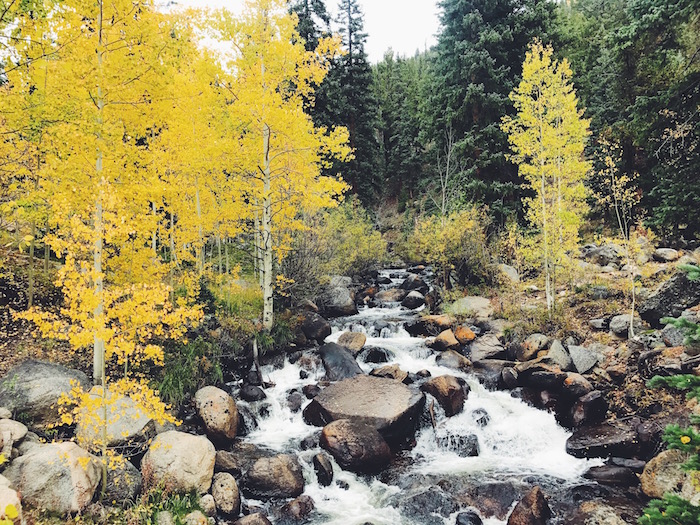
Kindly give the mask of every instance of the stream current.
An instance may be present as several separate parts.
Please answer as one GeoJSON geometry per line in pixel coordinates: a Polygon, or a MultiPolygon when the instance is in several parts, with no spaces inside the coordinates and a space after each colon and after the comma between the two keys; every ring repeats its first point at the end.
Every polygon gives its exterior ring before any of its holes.
{"type": "MultiPolygon", "coordinates": [[[[388,304],[383,307],[363,308],[356,315],[333,320],[333,332],[325,342],[335,342],[344,331],[363,332],[367,337],[366,347],[386,349],[390,357],[388,363],[366,363],[358,356],[358,363],[366,374],[380,365],[395,364],[410,374],[426,369],[434,376],[448,374],[463,378],[471,389],[461,413],[448,418],[435,402],[436,425],[423,425],[417,430],[415,447],[404,453],[408,458],[405,475],[460,477],[485,485],[513,480],[546,479],[558,486],[576,485],[584,482],[582,476],[596,461],[573,458],[564,451],[570,432],[558,425],[552,414],[532,407],[505,391],[491,391],[483,387],[474,375],[437,365],[434,352],[427,347],[423,338],[410,336],[403,326],[418,317],[420,310],[409,310],[397,304],[388,304]],[[479,456],[462,457],[448,446],[437,446],[469,434],[478,437],[479,456]],[[488,414],[488,424],[478,420],[484,413],[488,414]]],[[[312,460],[321,448],[301,450],[300,442],[320,429],[304,423],[301,411],[293,412],[286,401],[289,392],[322,379],[325,373],[322,365],[310,371],[286,360],[282,368],[269,365],[263,367],[263,378],[274,385],[266,390],[267,399],[257,402],[266,404],[264,415],[257,420],[257,428],[248,434],[243,440],[273,451],[297,455],[303,468],[306,484],[304,493],[313,499],[316,510],[310,523],[314,525],[424,525],[425,521],[395,504],[401,488],[379,481],[380,476],[368,477],[344,471],[333,461],[334,481],[326,488],[317,482],[312,460]]],[[[391,284],[383,285],[382,289],[398,287],[408,274],[405,269],[380,271],[381,276],[390,277],[391,284]]],[[[457,511],[447,516],[433,516],[437,521],[453,525],[457,511]]],[[[482,517],[484,525],[501,525],[507,521],[482,517]]],[[[254,404],[242,402],[256,412],[254,404]]],[[[432,403],[429,395],[426,406],[432,403]]],[[[310,402],[305,399],[303,407],[310,402]]]]}

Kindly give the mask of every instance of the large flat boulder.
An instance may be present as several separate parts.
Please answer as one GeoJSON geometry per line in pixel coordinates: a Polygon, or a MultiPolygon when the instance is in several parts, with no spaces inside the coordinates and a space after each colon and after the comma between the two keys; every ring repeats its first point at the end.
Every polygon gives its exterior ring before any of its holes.
{"type": "Polygon", "coordinates": [[[489,318],[493,315],[493,308],[489,299],[484,297],[476,296],[467,296],[459,299],[453,303],[449,308],[450,312],[456,315],[460,315],[472,317],[478,320],[485,320],[489,318]]]}
{"type": "Polygon", "coordinates": [[[295,456],[282,454],[272,457],[259,459],[254,463],[245,476],[243,484],[243,491],[248,497],[261,499],[278,498],[293,498],[301,495],[304,490],[304,480],[302,468],[295,456]]]}
{"type": "Polygon", "coordinates": [[[35,426],[44,427],[59,422],[58,401],[63,394],[68,394],[74,386],[79,386],[85,389],[89,389],[90,383],[87,376],[82,372],[56,364],[34,360],[27,360],[11,369],[4,378],[0,379],[0,406],[8,409],[15,414],[21,414],[35,426]]]}
{"type": "Polygon", "coordinates": [[[425,402],[425,395],[418,390],[392,379],[362,375],[349,379],[345,379],[326,388],[304,409],[304,419],[310,424],[322,426],[339,419],[346,419],[367,424],[375,428],[387,439],[400,439],[412,435],[425,402]]]}
{"type": "Polygon", "coordinates": [[[27,453],[15,459],[5,471],[4,475],[21,495],[23,501],[35,507],[62,514],[75,513],[84,509],[92,500],[101,478],[101,470],[98,459],[72,442],[64,442],[36,446],[27,453]]]}
{"type": "Polygon", "coordinates": [[[635,457],[639,450],[639,440],[636,430],[627,426],[608,423],[601,424],[576,430],[572,436],[567,440],[566,447],[567,453],[575,457],[584,458],[591,458],[613,456],[627,458],[635,457]]]}
{"type": "Polygon", "coordinates": [[[391,462],[391,449],[382,436],[374,427],[363,422],[341,419],[332,422],[325,426],[321,434],[320,443],[321,447],[330,452],[341,467],[346,470],[361,473],[375,473],[380,471],[391,462]]]}

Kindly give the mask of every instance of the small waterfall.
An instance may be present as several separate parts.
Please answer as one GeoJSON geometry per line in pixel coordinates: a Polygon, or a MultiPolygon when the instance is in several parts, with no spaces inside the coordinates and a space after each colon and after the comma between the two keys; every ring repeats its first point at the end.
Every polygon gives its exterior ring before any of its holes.
{"type": "MultiPolygon", "coordinates": [[[[363,308],[357,315],[334,320],[333,332],[325,342],[336,342],[343,331],[362,332],[368,337],[365,347],[383,348],[390,357],[389,362],[379,364],[357,361],[366,373],[379,366],[394,363],[409,374],[427,370],[434,376],[448,374],[465,379],[471,390],[461,413],[447,419],[438,403],[434,404],[436,426],[424,425],[417,432],[414,447],[406,453],[409,459],[406,474],[459,476],[472,479],[477,483],[534,477],[548,478],[559,484],[580,483],[581,477],[594,462],[575,458],[565,453],[565,443],[570,433],[557,424],[553,415],[536,409],[505,392],[486,390],[473,375],[436,365],[434,353],[426,347],[422,338],[410,336],[403,326],[418,314],[395,304],[382,308],[363,308]],[[478,445],[479,454],[475,456],[467,456],[463,448],[478,445]]],[[[424,525],[389,503],[402,489],[379,481],[378,477],[363,477],[344,471],[334,462],[335,481],[326,488],[317,482],[312,463],[313,456],[321,449],[302,450],[300,443],[320,430],[303,422],[302,410],[310,401],[305,398],[301,410],[293,412],[287,401],[288,392],[319,381],[324,375],[323,367],[306,362],[286,363],[282,368],[263,367],[263,377],[275,386],[266,389],[267,399],[246,404],[253,413],[263,414],[245,440],[273,451],[296,454],[303,467],[306,483],[305,494],[313,498],[317,511],[311,524],[344,525],[424,525]]],[[[382,285],[383,289],[397,287],[407,275],[406,271],[393,269],[380,272],[391,284],[382,285]]],[[[484,519],[484,525],[505,524],[500,519],[484,519]]],[[[454,513],[444,520],[445,525],[454,525],[454,513]]]]}

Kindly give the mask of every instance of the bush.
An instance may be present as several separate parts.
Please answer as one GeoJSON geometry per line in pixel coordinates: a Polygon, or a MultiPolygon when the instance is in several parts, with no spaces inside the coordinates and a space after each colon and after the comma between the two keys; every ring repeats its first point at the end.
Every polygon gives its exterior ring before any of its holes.
{"type": "Polygon", "coordinates": [[[446,288],[451,288],[451,277],[456,276],[458,283],[463,286],[467,284],[480,284],[491,281],[494,275],[489,256],[486,239],[487,219],[484,213],[474,208],[467,208],[450,214],[446,217],[430,216],[418,219],[406,245],[405,252],[401,255],[411,261],[432,264],[435,268],[440,280],[446,288]]]}

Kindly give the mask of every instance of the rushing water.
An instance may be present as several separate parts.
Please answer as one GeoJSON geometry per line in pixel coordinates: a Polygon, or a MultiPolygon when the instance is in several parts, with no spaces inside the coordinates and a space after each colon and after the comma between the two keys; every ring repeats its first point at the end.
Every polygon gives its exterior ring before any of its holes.
{"type": "MultiPolygon", "coordinates": [[[[397,364],[403,371],[414,372],[429,370],[433,376],[448,374],[464,378],[471,389],[462,412],[448,419],[435,403],[436,427],[424,426],[416,434],[416,445],[409,453],[412,460],[407,473],[469,477],[480,482],[539,477],[551,478],[562,484],[576,484],[592,463],[565,454],[565,443],[570,434],[557,424],[552,414],[538,410],[505,392],[486,390],[474,376],[436,365],[434,353],[426,347],[422,338],[411,337],[402,326],[418,314],[395,304],[385,308],[364,308],[356,315],[336,320],[332,334],[326,340],[335,342],[343,331],[361,331],[367,335],[366,345],[386,349],[394,356],[389,362],[378,365],[359,361],[365,373],[385,364],[397,364]],[[463,457],[445,448],[438,447],[436,438],[443,436],[457,436],[477,435],[480,451],[477,457],[463,457]],[[480,425],[475,414],[487,412],[490,419],[487,425],[480,425]]],[[[325,372],[322,366],[315,369],[304,368],[309,377],[300,379],[301,365],[287,362],[282,368],[264,367],[264,379],[274,384],[267,392],[267,400],[258,403],[267,403],[266,416],[259,419],[257,428],[245,440],[260,446],[280,452],[296,454],[303,466],[306,483],[305,493],[314,499],[317,511],[313,525],[360,525],[369,522],[375,525],[422,525],[409,515],[404,515],[389,503],[400,489],[373,479],[341,470],[334,462],[335,481],[328,487],[318,485],[311,458],[321,449],[300,450],[300,441],[319,430],[304,423],[301,411],[293,413],[288,406],[287,395],[289,391],[320,380],[325,372]]],[[[384,270],[381,275],[392,276],[392,284],[384,287],[398,286],[406,275],[404,270],[384,270]]],[[[492,518],[483,520],[486,525],[502,524],[506,522],[492,518]]],[[[455,517],[444,518],[446,524],[453,525],[455,517]]]]}

